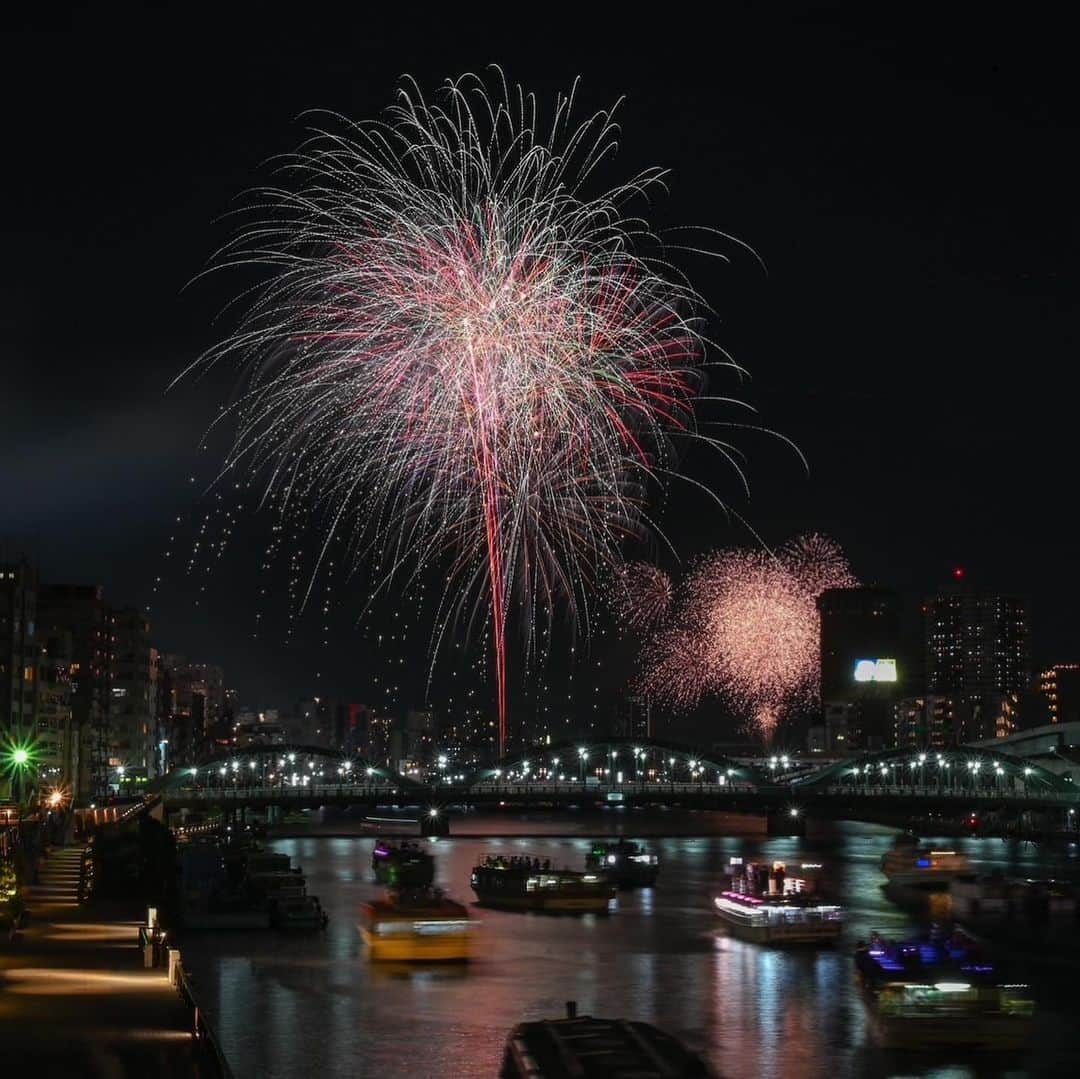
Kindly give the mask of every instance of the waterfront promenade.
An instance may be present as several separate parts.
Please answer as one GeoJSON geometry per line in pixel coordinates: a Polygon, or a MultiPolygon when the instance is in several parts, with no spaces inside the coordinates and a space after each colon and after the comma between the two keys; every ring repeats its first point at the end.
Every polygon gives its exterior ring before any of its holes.
{"type": "Polygon", "coordinates": [[[34,1076],[171,1077],[211,1076],[204,1047],[192,1036],[192,1014],[162,968],[144,969],[138,942],[138,912],[107,901],[78,902],[82,845],[57,848],[43,859],[38,881],[24,892],[31,918],[13,942],[5,934],[0,943],[0,1036],[6,1062],[20,1064],[20,1071],[34,1076]]]}

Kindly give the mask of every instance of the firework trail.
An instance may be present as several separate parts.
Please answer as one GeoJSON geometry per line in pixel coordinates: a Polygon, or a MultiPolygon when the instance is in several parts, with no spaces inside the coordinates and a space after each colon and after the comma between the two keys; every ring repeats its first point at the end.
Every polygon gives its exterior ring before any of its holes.
{"type": "Polygon", "coordinates": [[[667,616],[672,599],[672,581],[664,571],[653,565],[641,562],[627,562],[616,567],[613,574],[609,599],[616,615],[622,624],[637,632],[649,631],[661,624],[667,616]]]}
{"type": "Polygon", "coordinates": [[[840,549],[826,537],[811,534],[794,540],[775,554],[759,550],[725,550],[708,555],[689,575],[681,589],[679,610],[646,646],[642,688],[654,698],[678,708],[693,708],[709,695],[718,694],[744,714],[767,742],[783,714],[797,704],[812,701],[818,693],[820,622],[816,601],[827,588],[856,586],[856,582],[840,549]]]}
{"type": "Polygon", "coordinates": [[[356,123],[332,116],[281,164],[281,185],[263,189],[212,266],[259,267],[268,278],[243,297],[247,306],[235,332],[200,361],[240,360],[248,372],[238,399],[224,415],[236,418],[237,436],[222,474],[244,469],[260,478],[264,500],[278,512],[305,512],[322,532],[313,579],[332,542],[347,536],[351,558],[376,565],[378,586],[431,565],[450,566],[437,620],[435,648],[452,619],[487,620],[493,645],[501,754],[507,720],[507,620],[512,607],[523,614],[527,650],[535,645],[537,620],[562,615],[588,633],[588,594],[618,561],[622,541],[650,532],[644,502],[650,483],[675,475],[670,438],[675,432],[706,441],[739,468],[729,446],[696,430],[693,407],[703,388],[702,301],[667,261],[645,221],[626,214],[627,204],[660,186],[663,172],[652,168],[593,197],[584,184],[616,148],[613,111],[602,111],[575,127],[572,94],[557,99],[551,123],[542,129],[535,97],[505,83],[499,73],[491,90],[474,75],[447,84],[432,104],[409,82],[381,121],[356,123]]]}

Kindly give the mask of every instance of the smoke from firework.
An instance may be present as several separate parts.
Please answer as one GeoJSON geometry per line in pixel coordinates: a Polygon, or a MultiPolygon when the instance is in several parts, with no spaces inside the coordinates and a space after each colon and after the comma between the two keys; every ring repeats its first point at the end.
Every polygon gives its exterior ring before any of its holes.
{"type": "Polygon", "coordinates": [[[680,709],[690,709],[709,696],[718,695],[744,716],[767,741],[781,718],[795,706],[812,703],[819,690],[820,616],[815,602],[825,589],[857,585],[840,548],[825,536],[809,535],[794,540],[776,553],[736,549],[712,553],[693,569],[681,587],[678,607],[672,619],[646,644],[641,688],[651,697],[680,709]]]}

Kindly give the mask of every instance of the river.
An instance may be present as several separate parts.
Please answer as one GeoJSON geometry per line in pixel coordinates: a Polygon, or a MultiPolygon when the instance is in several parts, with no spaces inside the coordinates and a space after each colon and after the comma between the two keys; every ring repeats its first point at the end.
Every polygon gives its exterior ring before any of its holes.
{"type": "MultiPolygon", "coordinates": [[[[188,934],[182,941],[183,956],[237,1079],[292,1077],[495,1077],[507,1033],[517,1021],[565,1015],[565,1001],[577,1000],[579,1012],[649,1021],[680,1037],[730,1079],[769,1076],[935,1076],[939,1077],[1076,1075],[1080,1070],[1080,1041],[1075,1024],[1080,994],[1080,966],[1065,957],[1044,965],[1011,956],[1017,974],[1033,984],[1039,1008],[1033,1049],[1021,1059],[884,1054],[870,1046],[860,997],[852,977],[851,947],[873,929],[897,933],[917,924],[919,915],[897,908],[884,893],[878,864],[892,833],[876,827],[840,824],[830,834],[809,839],[720,836],[649,839],[650,847],[661,856],[662,873],[656,889],[621,893],[612,916],[559,917],[475,909],[482,921],[477,960],[463,968],[383,969],[368,962],[356,925],[359,903],[381,894],[370,873],[371,838],[305,838],[276,840],[269,845],[292,856],[331,918],[322,934],[230,933],[188,934]],[[723,868],[731,856],[824,862],[831,886],[849,909],[845,938],[835,949],[782,951],[741,943],[720,932],[709,907],[723,868]]],[[[583,865],[587,838],[449,838],[433,842],[438,880],[454,898],[471,902],[470,869],[486,853],[530,854],[574,867],[583,865]]],[[[1032,875],[1076,870],[1075,847],[1057,851],[1054,866],[1038,869],[1041,853],[1029,846],[989,839],[948,840],[983,869],[1027,870],[1032,875]]]]}

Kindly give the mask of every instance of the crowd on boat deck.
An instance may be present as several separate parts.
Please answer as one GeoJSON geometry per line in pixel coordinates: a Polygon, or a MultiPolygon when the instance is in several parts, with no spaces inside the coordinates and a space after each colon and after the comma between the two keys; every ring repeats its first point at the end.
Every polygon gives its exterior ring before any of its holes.
{"type": "Polygon", "coordinates": [[[498,855],[488,855],[483,862],[484,866],[489,868],[530,870],[538,872],[543,871],[550,871],[551,867],[550,859],[545,859],[542,864],[539,858],[530,859],[522,856],[512,856],[508,858],[498,855]]]}

